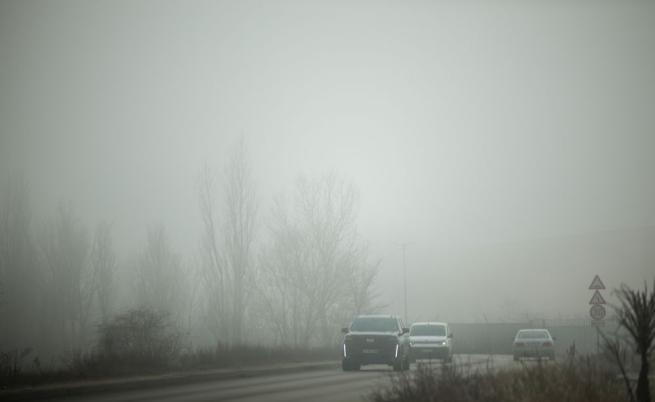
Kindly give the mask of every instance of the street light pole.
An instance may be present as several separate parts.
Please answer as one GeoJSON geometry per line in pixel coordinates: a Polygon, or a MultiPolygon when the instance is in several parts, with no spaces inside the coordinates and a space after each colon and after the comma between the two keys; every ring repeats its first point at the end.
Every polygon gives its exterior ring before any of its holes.
{"type": "Polygon", "coordinates": [[[403,271],[404,294],[404,317],[405,325],[408,325],[408,318],[407,295],[407,281],[406,258],[406,247],[412,243],[407,242],[401,244],[402,249],[403,271]]]}

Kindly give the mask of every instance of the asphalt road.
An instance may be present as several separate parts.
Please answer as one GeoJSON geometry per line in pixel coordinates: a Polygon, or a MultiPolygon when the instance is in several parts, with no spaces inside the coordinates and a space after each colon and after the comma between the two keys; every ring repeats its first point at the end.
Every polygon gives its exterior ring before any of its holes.
{"type": "MultiPolygon", "coordinates": [[[[144,401],[238,401],[242,402],[269,401],[353,402],[364,401],[370,392],[389,383],[391,375],[397,375],[385,366],[367,366],[358,372],[343,372],[339,369],[335,369],[294,373],[196,383],[138,390],[122,391],[53,400],[61,401],[144,401]]],[[[476,356],[464,355],[456,357],[456,364],[475,366],[483,368],[489,364],[496,368],[513,365],[511,356],[476,356]]]]}

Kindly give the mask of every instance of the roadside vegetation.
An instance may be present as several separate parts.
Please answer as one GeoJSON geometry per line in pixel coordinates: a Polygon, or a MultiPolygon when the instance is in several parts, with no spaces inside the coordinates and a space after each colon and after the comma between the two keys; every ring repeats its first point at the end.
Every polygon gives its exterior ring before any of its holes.
{"type": "Polygon", "coordinates": [[[140,244],[117,245],[112,224],[105,222],[84,222],[69,201],[52,211],[34,211],[29,185],[19,175],[0,178],[0,385],[14,383],[28,373],[42,379],[47,372],[79,377],[204,366],[219,367],[248,363],[313,359],[329,348],[338,352],[339,330],[352,316],[376,309],[374,287],[378,266],[360,235],[357,223],[358,192],[348,181],[333,174],[300,179],[287,191],[281,191],[275,199],[261,200],[244,141],[239,142],[218,164],[222,169],[202,168],[196,183],[188,188],[198,203],[187,208],[199,211],[197,241],[184,255],[170,236],[171,229],[155,221],[146,228],[127,227],[143,234],[140,244]],[[128,330],[139,325],[149,329],[137,337],[128,330]]]}
{"type": "Polygon", "coordinates": [[[548,364],[539,362],[500,370],[490,365],[482,369],[446,364],[440,366],[420,365],[415,373],[392,377],[389,387],[380,389],[371,394],[369,399],[373,402],[429,402],[448,401],[471,402],[483,401],[488,402],[553,402],[557,401],[586,402],[650,402],[653,391],[649,378],[655,344],[655,282],[649,291],[647,284],[642,291],[623,285],[616,291],[620,304],[614,307],[620,329],[614,334],[606,334],[599,330],[599,334],[603,339],[603,353],[597,355],[575,356],[575,348],[570,348],[564,361],[548,364]],[[638,377],[632,374],[638,371],[638,377]]]}
{"type": "Polygon", "coordinates": [[[508,369],[496,369],[492,367],[474,369],[454,364],[439,366],[420,365],[413,374],[393,377],[389,387],[374,392],[368,399],[373,402],[438,402],[442,401],[475,402],[481,401],[492,402],[611,402],[629,401],[621,383],[617,380],[616,371],[598,359],[588,357],[570,358],[567,362],[548,364],[523,364],[522,366],[508,369]]]}
{"type": "Polygon", "coordinates": [[[230,345],[219,343],[213,347],[191,348],[184,346],[184,336],[171,319],[169,314],[146,309],[137,309],[116,316],[109,322],[99,327],[98,344],[88,352],[73,354],[63,359],[61,366],[55,369],[42,368],[30,349],[0,354],[0,388],[6,388],[38,385],[47,383],[153,374],[204,369],[236,368],[269,364],[338,360],[338,347],[309,348],[294,348],[287,346],[239,345],[230,345]]]}
{"type": "Polygon", "coordinates": [[[651,289],[645,283],[643,290],[633,289],[623,285],[615,291],[621,305],[613,307],[617,316],[621,331],[614,334],[605,334],[600,332],[603,338],[606,352],[619,369],[625,385],[630,402],[651,402],[652,391],[649,377],[655,346],[655,280],[651,289]],[[636,388],[631,380],[628,372],[630,359],[635,356],[639,359],[639,371],[636,388]]]}

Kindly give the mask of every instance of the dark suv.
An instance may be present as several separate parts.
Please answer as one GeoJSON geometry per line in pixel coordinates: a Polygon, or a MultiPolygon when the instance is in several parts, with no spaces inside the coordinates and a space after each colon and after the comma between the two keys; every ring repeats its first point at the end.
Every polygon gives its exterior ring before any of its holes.
{"type": "Polygon", "coordinates": [[[344,335],[342,367],[344,371],[358,370],[362,365],[371,364],[386,364],[392,366],[394,371],[409,370],[409,345],[408,328],[404,327],[402,320],[398,317],[387,315],[362,315],[354,319],[349,328],[343,328],[344,335]]]}

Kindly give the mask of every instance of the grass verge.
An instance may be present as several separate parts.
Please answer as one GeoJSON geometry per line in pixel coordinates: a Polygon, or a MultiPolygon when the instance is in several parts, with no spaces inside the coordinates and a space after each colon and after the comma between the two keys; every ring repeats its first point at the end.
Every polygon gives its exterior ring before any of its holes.
{"type": "Polygon", "coordinates": [[[455,365],[429,366],[421,364],[415,372],[392,377],[389,387],[374,391],[368,398],[373,402],[438,402],[442,401],[455,402],[471,402],[475,401],[494,402],[613,402],[628,401],[624,386],[618,378],[615,369],[592,357],[581,357],[560,363],[550,364],[525,364],[521,366],[504,369],[496,369],[492,367],[476,369],[455,365]]]}
{"type": "Polygon", "coordinates": [[[34,364],[32,359],[20,359],[12,354],[4,354],[13,358],[0,359],[0,370],[0,389],[8,389],[49,384],[89,380],[118,378],[168,373],[215,369],[222,369],[263,366],[277,364],[339,360],[338,348],[310,348],[302,349],[286,347],[270,347],[254,345],[243,345],[231,346],[220,344],[213,348],[205,348],[183,351],[174,358],[166,359],[154,359],[146,355],[119,355],[93,352],[72,354],[61,360],[65,363],[58,368],[46,369],[34,364]]]}

